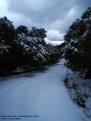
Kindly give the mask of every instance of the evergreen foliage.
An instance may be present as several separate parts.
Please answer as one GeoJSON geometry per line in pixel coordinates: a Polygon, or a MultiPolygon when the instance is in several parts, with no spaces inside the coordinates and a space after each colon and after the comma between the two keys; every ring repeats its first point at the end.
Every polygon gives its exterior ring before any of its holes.
{"type": "Polygon", "coordinates": [[[90,75],[91,78],[91,7],[89,7],[83,14],[81,17],[81,19],[78,19],[74,22],[72,24],[69,28],[65,36],[64,35],[65,40],[65,44],[64,49],[65,57],[68,61],[68,62],[72,68],[79,70],[83,70],[86,71],[86,75],[90,75]]]}
{"type": "Polygon", "coordinates": [[[0,18],[0,75],[4,74],[11,73],[16,70],[20,67],[23,68],[27,68],[29,69],[33,67],[36,69],[36,68],[41,67],[46,65],[51,64],[57,61],[60,56],[60,52],[59,52],[58,48],[51,45],[47,45],[45,41],[46,33],[45,29],[43,28],[37,29],[39,28],[34,27],[33,26],[31,30],[28,30],[28,28],[26,26],[22,25],[19,26],[15,29],[12,22],[11,21],[6,18],[8,17],[2,17],[4,18],[0,18]]]}

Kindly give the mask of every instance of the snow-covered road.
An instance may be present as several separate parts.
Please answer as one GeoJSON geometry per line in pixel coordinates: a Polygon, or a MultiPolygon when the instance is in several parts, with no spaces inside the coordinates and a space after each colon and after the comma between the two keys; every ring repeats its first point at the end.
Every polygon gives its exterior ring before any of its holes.
{"type": "Polygon", "coordinates": [[[67,67],[63,66],[63,62],[61,62],[51,67],[43,72],[39,72],[31,76],[30,76],[26,74],[26,77],[25,75],[19,76],[15,76],[3,78],[0,79],[0,121],[13,121],[17,120],[22,121],[87,121],[86,117],[84,115],[76,106],[71,100],[68,92],[63,82],[66,72],[66,68],[67,67]]]}

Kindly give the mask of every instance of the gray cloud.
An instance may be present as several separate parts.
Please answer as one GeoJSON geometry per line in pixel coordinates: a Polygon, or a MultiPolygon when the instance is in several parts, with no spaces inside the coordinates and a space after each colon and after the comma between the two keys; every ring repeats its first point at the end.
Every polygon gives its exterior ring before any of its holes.
{"type": "Polygon", "coordinates": [[[13,23],[16,25],[24,24],[31,27],[32,26],[41,27],[45,27],[48,31],[52,30],[54,31],[58,31],[63,35],[68,27],[76,18],[80,17],[81,13],[88,7],[91,6],[91,0],[0,0],[1,5],[0,7],[0,11],[2,11],[2,13],[0,13],[0,16],[4,16],[5,14],[10,19],[15,22],[13,23]]]}
{"type": "Polygon", "coordinates": [[[56,20],[56,18],[60,17],[58,16],[63,17],[73,4],[74,2],[74,0],[70,2],[68,1],[70,0],[66,0],[66,4],[61,0],[55,0],[57,1],[51,0],[22,0],[24,1],[20,0],[7,0],[8,8],[9,11],[11,11],[22,14],[31,18],[32,18],[33,21],[38,22],[48,21],[48,22],[56,20]],[[63,13],[65,14],[61,14],[61,12],[63,13]]]}

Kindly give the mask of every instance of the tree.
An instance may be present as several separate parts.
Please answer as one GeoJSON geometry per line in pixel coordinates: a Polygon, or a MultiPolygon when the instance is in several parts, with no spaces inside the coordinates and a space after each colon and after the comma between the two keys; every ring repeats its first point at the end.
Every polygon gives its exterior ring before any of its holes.
{"type": "Polygon", "coordinates": [[[23,25],[21,25],[16,28],[16,33],[19,34],[24,33],[27,37],[29,34],[29,32],[27,27],[23,25]]]}
{"type": "Polygon", "coordinates": [[[18,26],[15,30],[13,24],[9,19],[8,21],[7,17],[2,17],[4,18],[0,18],[0,74],[5,74],[10,73],[10,75],[13,71],[17,70],[17,67],[27,68],[30,69],[29,66],[33,67],[38,68],[36,67],[41,67],[47,64],[52,64],[52,63],[57,61],[59,56],[59,53],[57,48],[50,45],[49,47],[45,42],[44,38],[46,37],[46,32],[44,28],[40,28],[40,29],[33,27],[31,31],[29,32],[27,27],[23,25],[18,26]]]}
{"type": "Polygon", "coordinates": [[[11,21],[6,18],[8,17],[2,17],[4,18],[0,18],[0,39],[5,41],[7,44],[11,44],[13,41],[15,36],[15,32],[14,27],[11,21]]]}
{"type": "Polygon", "coordinates": [[[35,37],[39,37],[43,39],[46,37],[46,32],[44,28],[37,29],[36,27],[32,27],[32,30],[30,32],[30,36],[35,37]]]}
{"type": "Polygon", "coordinates": [[[81,18],[85,20],[85,19],[89,20],[91,17],[91,7],[88,7],[84,13],[82,14],[81,18]]]}
{"type": "Polygon", "coordinates": [[[83,20],[77,19],[76,20],[76,21],[72,23],[72,24],[69,28],[65,36],[64,35],[65,40],[69,42],[71,39],[79,38],[82,34],[83,36],[83,34],[86,30],[86,26],[83,20]]]}
{"type": "Polygon", "coordinates": [[[83,14],[81,18],[82,19],[78,19],[74,22],[72,24],[69,28],[65,36],[65,45],[64,49],[65,57],[68,61],[72,68],[73,66],[74,68],[75,69],[81,69],[86,70],[86,69],[88,70],[90,75],[91,75],[91,19],[90,21],[91,14],[91,8],[88,8],[83,14]]]}

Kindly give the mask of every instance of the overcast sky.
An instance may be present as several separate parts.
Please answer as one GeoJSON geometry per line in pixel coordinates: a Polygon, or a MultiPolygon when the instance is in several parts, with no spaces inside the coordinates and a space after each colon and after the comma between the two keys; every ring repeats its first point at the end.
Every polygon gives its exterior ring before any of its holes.
{"type": "Polygon", "coordinates": [[[47,42],[54,41],[58,42],[59,41],[64,38],[63,37],[63,36],[71,23],[82,14],[82,13],[86,8],[91,6],[91,0],[0,0],[0,17],[6,16],[11,20],[12,20],[15,26],[22,25],[22,24],[27,26],[28,27],[34,26],[39,27],[43,27],[48,31],[46,40],[47,42]]]}

